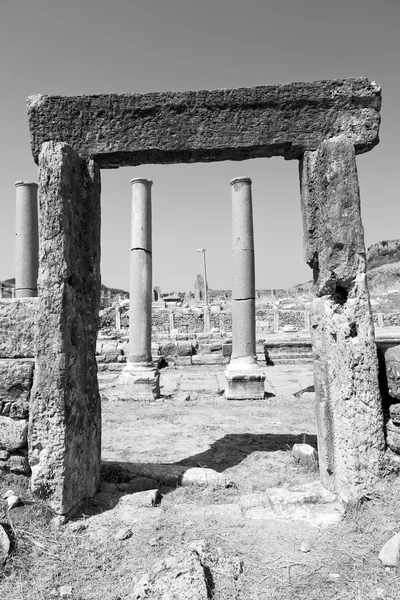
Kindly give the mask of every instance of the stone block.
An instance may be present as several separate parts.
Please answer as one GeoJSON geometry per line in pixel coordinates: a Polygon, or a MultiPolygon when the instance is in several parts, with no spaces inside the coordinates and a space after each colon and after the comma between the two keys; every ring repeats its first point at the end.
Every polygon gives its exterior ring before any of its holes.
{"type": "Polygon", "coordinates": [[[227,345],[226,343],[222,345],[222,353],[224,358],[229,357],[231,356],[232,352],[232,343],[228,344],[227,345]]]}
{"type": "Polygon", "coordinates": [[[192,356],[193,352],[193,350],[191,342],[183,343],[185,342],[177,342],[176,346],[177,356],[192,356]]]}
{"type": "Polygon", "coordinates": [[[39,304],[39,298],[25,298],[21,299],[0,299],[0,358],[31,358],[35,356],[34,344],[35,340],[35,317],[39,304]]]}
{"type": "Polygon", "coordinates": [[[120,400],[145,401],[151,401],[160,397],[160,375],[158,370],[154,366],[150,366],[128,363],[121,373],[118,381],[120,386],[118,396],[120,400]]]}
{"type": "Polygon", "coordinates": [[[341,134],[347,136],[358,152],[368,151],[377,144],[380,120],[381,90],[378,85],[363,78],[296,83],[248,88],[138,94],[118,94],[68,97],[39,95],[28,97],[28,112],[32,152],[37,163],[43,142],[62,140],[69,144],[79,155],[88,159],[95,155],[97,164],[103,169],[142,164],[205,162],[219,160],[241,160],[259,157],[283,156],[287,159],[297,159],[307,150],[315,150],[324,139],[341,134]]]}
{"type": "Polygon", "coordinates": [[[389,410],[392,422],[396,425],[400,426],[400,404],[392,404],[389,408],[389,410]]]}
{"type": "Polygon", "coordinates": [[[384,354],[384,358],[386,373],[387,383],[389,395],[393,398],[400,400],[400,345],[396,345],[391,347],[386,350],[384,354]]]}
{"type": "MultiPolygon", "coordinates": [[[[9,405],[6,412],[12,417],[17,418],[24,418],[28,415],[30,391],[33,383],[34,360],[0,360],[0,404],[9,405]]],[[[1,414],[5,413],[0,409],[1,414]]]]}
{"type": "Polygon", "coordinates": [[[386,424],[386,439],[387,445],[391,450],[397,454],[400,454],[400,426],[398,426],[390,419],[386,424]]]}
{"type": "Polygon", "coordinates": [[[8,451],[13,451],[19,449],[27,444],[28,424],[27,420],[23,419],[15,419],[5,416],[0,416],[0,449],[8,451]]]}
{"type": "Polygon", "coordinates": [[[65,515],[84,499],[95,494],[100,478],[101,420],[101,403],[97,380],[97,366],[95,357],[100,297],[100,178],[98,166],[91,160],[88,164],[65,143],[48,142],[42,147],[39,163],[39,231],[40,237],[39,280],[40,296],[36,322],[35,375],[31,394],[29,456],[32,471],[31,488],[34,494],[45,499],[57,514],[65,515]]]}
{"type": "Polygon", "coordinates": [[[176,356],[177,354],[177,344],[173,342],[169,342],[165,343],[162,343],[160,347],[159,354],[165,357],[172,356],[176,356]]]}
{"type": "Polygon", "coordinates": [[[241,369],[238,367],[232,368],[230,365],[225,372],[226,382],[225,394],[227,400],[259,400],[264,399],[264,391],[265,373],[255,365],[251,369],[250,367],[241,369]]]}
{"type": "Polygon", "coordinates": [[[23,474],[28,475],[30,472],[29,462],[27,456],[11,455],[5,465],[6,469],[14,473],[19,474],[23,474]]]}

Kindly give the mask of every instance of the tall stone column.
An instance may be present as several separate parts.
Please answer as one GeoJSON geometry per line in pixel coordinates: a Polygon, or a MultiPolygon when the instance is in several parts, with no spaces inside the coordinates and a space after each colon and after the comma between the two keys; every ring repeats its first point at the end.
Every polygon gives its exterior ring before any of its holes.
{"type": "Polygon", "coordinates": [[[230,183],[232,191],[232,265],[233,269],[232,290],[232,337],[233,341],[231,361],[225,373],[226,379],[226,399],[259,399],[264,397],[264,389],[265,373],[258,367],[256,351],[255,298],[255,268],[251,179],[246,177],[234,178],[230,183]]]}
{"type": "Polygon", "coordinates": [[[38,260],[38,225],[37,194],[38,184],[31,182],[16,181],[15,185],[16,189],[16,232],[15,255],[15,296],[16,298],[37,296],[38,260]]]}
{"type": "Polygon", "coordinates": [[[306,261],[313,270],[315,297],[310,306],[311,332],[314,360],[314,373],[320,473],[323,484],[347,501],[360,497],[372,491],[379,478],[385,446],[382,406],[378,382],[378,365],[373,323],[366,277],[366,258],[355,153],[352,142],[345,137],[340,136],[324,141],[316,151],[305,152],[300,164],[301,199],[304,234],[304,251],[306,261]]]}
{"type": "Polygon", "coordinates": [[[135,400],[159,398],[159,373],[153,364],[151,350],[152,282],[152,224],[151,201],[151,187],[153,182],[142,178],[131,179],[132,191],[131,255],[130,274],[129,348],[128,362],[120,377],[120,383],[129,388],[128,398],[135,400]]]}

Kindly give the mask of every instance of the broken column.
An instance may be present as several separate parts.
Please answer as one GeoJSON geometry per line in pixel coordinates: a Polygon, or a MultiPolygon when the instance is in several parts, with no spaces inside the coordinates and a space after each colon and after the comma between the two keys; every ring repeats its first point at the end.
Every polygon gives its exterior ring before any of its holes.
{"type": "Polygon", "coordinates": [[[320,473],[323,484],[346,501],[362,496],[371,491],[378,480],[385,446],[381,399],[378,384],[378,366],[373,324],[366,278],[366,258],[355,154],[352,142],[342,135],[323,141],[317,150],[305,152],[300,164],[301,195],[304,235],[305,260],[313,270],[316,297],[310,305],[311,331],[314,359],[314,370],[320,473]]]}
{"type": "Polygon", "coordinates": [[[100,294],[100,173],[96,163],[83,159],[65,143],[45,142],[39,158],[39,220],[40,234],[39,279],[40,293],[35,325],[35,371],[30,403],[29,442],[29,462],[32,470],[31,487],[34,494],[46,500],[57,515],[66,515],[85,498],[91,497],[96,493],[100,479],[101,439],[101,405],[97,379],[96,348],[100,294]]]}
{"type": "Polygon", "coordinates": [[[37,296],[38,258],[38,237],[37,184],[32,182],[17,181],[15,184],[16,190],[16,231],[15,254],[15,296],[16,298],[37,296]]]}
{"type": "Polygon", "coordinates": [[[226,399],[264,399],[264,388],[265,374],[258,365],[256,351],[255,296],[255,271],[251,179],[247,177],[234,178],[230,183],[232,191],[232,267],[233,271],[232,288],[232,351],[231,360],[225,372],[226,382],[226,399]]]}
{"type": "Polygon", "coordinates": [[[141,178],[131,179],[132,191],[131,259],[130,268],[130,300],[129,323],[129,353],[127,365],[122,372],[119,380],[127,389],[128,398],[135,400],[158,398],[160,394],[159,387],[159,373],[152,360],[151,347],[152,284],[152,234],[151,191],[152,181],[141,178]]]}

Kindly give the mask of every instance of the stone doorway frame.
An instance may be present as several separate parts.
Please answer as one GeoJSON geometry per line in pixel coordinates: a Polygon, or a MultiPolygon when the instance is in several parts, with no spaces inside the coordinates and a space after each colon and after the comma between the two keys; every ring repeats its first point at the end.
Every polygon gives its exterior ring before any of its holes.
{"type": "Polygon", "coordinates": [[[384,431],[373,326],[366,280],[366,263],[355,154],[370,151],[379,141],[381,90],[377,84],[362,78],[224,90],[64,97],[35,95],[27,99],[33,158],[39,166],[39,227],[41,240],[39,258],[39,307],[36,323],[36,364],[30,411],[29,453],[33,491],[49,501],[56,513],[66,515],[84,498],[95,494],[100,478],[101,419],[95,356],[100,288],[100,169],[151,163],[204,162],[278,156],[299,161],[305,259],[313,270],[316,296],[311,308],[311,324],[317,404],[318,441],[322,483],[348,501],[370,489],[378,479],[385,448],[384,431]]]}

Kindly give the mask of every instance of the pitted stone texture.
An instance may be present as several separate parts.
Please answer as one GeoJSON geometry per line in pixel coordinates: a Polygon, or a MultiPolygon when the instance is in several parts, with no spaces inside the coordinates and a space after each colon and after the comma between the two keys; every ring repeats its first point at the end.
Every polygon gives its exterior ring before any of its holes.
{"type": "Polygon", "coordinates": [[[400,400],[400,344],[389,348],[385,351],[384,356],[385,365],[386,369],[386,375],[387,381],[388,391],[391,397],[400,400]]]}
{"type": "Polygon", "coordinates": [[[346,501],[369,492],[378,480],[385,446],[382,408],[378,380],[378,367],[373,325],[366,279],[366,263],[363,228],[360,213],[358,184],[354,150],[350,141],[342,138],[335,138],[322,143],[319,150],[304,157],[301,173],[302,203],[306,259],[314,269],[317,297],[311,304],[311,334],[313,347],[318,436],[318,449],[321,477],[325,486],[339,494],[346,501]]]}
{"type": "Polygon", "coordinates": [[[314,272],[314,281],[318,295],[331,294],[341,294],[342,288],[347,289],[358,274],[360,255],[365,263],[364,233],[361,219],[359,190],[354,148],[350,140],[342,136],[325,141],[316,152],[306,152],[300,164],[301,191],[304,240],[304,258],[314,272]]]}
{"type": "Polygon", "coordinates": [[[93,162],[87,163],[64,143],[49,142],[43,145],[39,163],[40,245],[39,270],[40,310],[37,314],[36,331],[36,366],[30,411],[30,461],[32,472],[31,487],[35,494],[46,499],[57,514],[66,514],[85,497],[93,496],[97,490],[100,474],[101,410],[97,379],[97,367],[95,358],[100,290],[100,179],[98,167],[93,162]]]}
{"type": "Polygon", "coordinates": [[[384,449],[384,426],[378,380],[376,349],[365,280],[361,274],[345,306],[341,307],[328,296],[315,299],[311,305],[311,315],[318,436],[318,449],[321,477],[325,486],[338,493],[345,501],[372,489],[378,478],[384,449]]]}
{"type": "Polygon", "coordinates": [[[397,454],[400,454],[400,426],[394,422],[391,418],[386,424],[386,439],[387,445],[391,450],[397,454]]]}
{"type": "Polygon", "coordinates": [[[28,98],[28,110],[32,152],[37,163],[42,142],[63,140],[82,156],[87,158],[94,157],[101,168],[150,163],[204,162],[220,160],[240,160],[258,157],[283,156],[288,159],[299,158],[304,151],[316,149],[323,140],[341,134],[346,135],[355,146],[357,153],[368,151],[377,144],[380,120],[381,90],[378,85],[363,78],[310,82],[248,88],[138,94],[121,94],[71,97],[36,95],[28,98]]]}
{"type": "Polygon", "coordinates": [[[0,358],[17,358],[34,357],[35,315],[39,305],[37,298],[26,298],[22,299],[0,299],[0,358]]]}
{"type": "Polygon", "coordinates": [[[25,446],[27,442],[28,422],[24,419],[15,419],[5,416],[0,416],[0,449],[5,450],[9,452],[17,450],[25,446]]]}
{"type": "Polygon", "coordinates": [[[4,410],[10,416],[14,418],[27,418],[29,411],[29,398],[33,380],[34,364],[34,360],[0,360],[0,414],[4,414],[4,410]]]}

